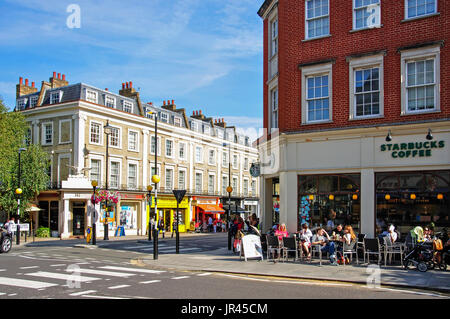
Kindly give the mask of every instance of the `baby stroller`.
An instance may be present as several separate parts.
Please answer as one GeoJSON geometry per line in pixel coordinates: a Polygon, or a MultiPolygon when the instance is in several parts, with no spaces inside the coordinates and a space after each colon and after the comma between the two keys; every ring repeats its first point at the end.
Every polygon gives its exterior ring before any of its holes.
{"type": "Polygon", "coordinates": [[[423,242],[415,245],[413,249],[407,253],[404,259],[404,267],[407,271],[410,267],[415,266],[420,272],[425,272],[429,269],[434,269],[433,255],[433,251],[432,246],[428,243],[423,242]]]}

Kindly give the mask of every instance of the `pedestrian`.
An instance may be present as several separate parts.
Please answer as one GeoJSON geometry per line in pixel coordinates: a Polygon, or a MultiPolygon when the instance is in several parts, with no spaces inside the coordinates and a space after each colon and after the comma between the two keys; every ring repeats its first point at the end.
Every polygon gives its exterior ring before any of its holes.
{"type": "Polygon", "coordinates": [[[15,223],[15,221],[14,217],[11,217],[5,224],[5,228],[6,228],[8,233],[11,235],[11,236],[12,241],[15,236],[16,231],[13,231],[15,223]]]}
{"type": "Polygon", "coordinates": [[[177,228],[177,224],[176,220],[174,220],[172,226],[172,231],[171,238],[173,238],[175,231],[176,233],[177,228]]]}
{"type": "Polygon", "coordinates": [[[164,224],[163,217],[161,216],[159,221],[158,224],[158,237],[159,235],[159,231],[162,231],[163,239],[165,238],[165,233],[164,224]]]}
{"type": "Polygon", "coordinates": [[[217,219],[214,219],[213,224],[214,233],[216,233],[217,229],[217,222],[218,224],[217,219]]]}
{"type": "Polygon", "coordinates": [[[211,216],[209,216],[208,221],[208,231],[211,232],[212,232],[213,226],[213,221],[211,216]]]}

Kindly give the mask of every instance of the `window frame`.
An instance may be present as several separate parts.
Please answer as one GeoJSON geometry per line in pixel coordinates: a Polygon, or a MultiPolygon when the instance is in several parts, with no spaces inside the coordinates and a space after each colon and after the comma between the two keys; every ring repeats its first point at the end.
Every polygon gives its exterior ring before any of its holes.
{"type": "Polygon", "coordinates": [[[59,138],[59,144],[68,144],[72,143],[72,120],[70,119],[61,119],[63,120],[59,120],[59,135],[58,140],[59,138]],[[65,122],[69,122],[69,140],[64,142],[63,143],[61,139],[62,135],[61,133],[62,123],[64,123],[65,122]]]}
{"type": "Polygon", "coordinates": [[[330,62],[316,65],[302,67],[301,70],[302,75],[301,76],[302,81],[301,86],[302,107],[301,118],[302,125],[311,125],[318,124],[329,123],[333,122],[333,67],[332,67],[334,63],[330,62]],[[308,116],[307,93],[307,78],[314,76],[323,76],[328,74],[328,97],[329,101],[328,105],[329,109],[329,119],[325,120],[315,121],[308,121],[308,116]]]}
{"type": "Polygon", "coordinates": [[[216,187],[215,186],[216,181],[215,178],[215,173],[208,173],[208,194],[214,194],[215,192],[216,187]],[[210,183],[210,180],[211,176],[213,178],[212,182],[212,186],[210,183]],[[210,189],[211,185],[212,187],[212,192],[210,189]]]}
{"type": "Polygon", "coordinates": [[[133,111],[134,103],[130,101],[126,100],[122,100],[122,111],[129,113],[133,113],[133,111]],[[129,109],[128,107],[129,105],[129,109]]]}
{"type": "Polygon", "coordinates": [[[404,5],[404,16],[405,21],[413,20],[427,17],[432,16],[438,14],[438,0],[435,0],[434,12],[430,13],[423,14],[421,15],[417,15],[413,17],[409,17],[408,14],[409,9],[408,4],[408,0],[405,0],[404,5]]]}
{"type": "Polygon", "coordinates": [[[53,122],[46,122],[42,123],[42,133],[41,144],[44,146],[48,146],[53,145],[54,141],[54,131],[53,122]],[[47,142],[46,137],[46,128],[49,124],[51,127],[51,141],[49,142],[47,142]]]}
{"type": "Polygon", "coordinates": [[[209,149],[208,152],[208,165],[216,165],[216,150],[212,149],[209,149]],[[213,152],[213,160],[211,163],[211,152],[213,152]]]}
{"type": "Polygon", "coordinates": [[[270,58],[268,59],[271,59],[278,54],[279,45],[278,36],[279,27],[278,26],[278,15],[275,15],[272,19],[271,18],[269,23],[270,23],[269,27],[270,31],[270,58]],[[274,23],[276,23],[276,33],[274,36],[274,23]],[[276,43],[276,49],[274,52],[274,43],[276,43]]]}
{"type": "Polygon", "coordinates": [[[38,103],[39,97],[38,95],[33,95],[35,96],[31,96],[30,99],[30,108],[36,107],[38,103]]]}
{"type": "Polygon", "coordinates": [[[194,159],[195,163],[201,163],[201,165],[204,161],[203,156],[203,147],[201,146],[195,146],[195,150],[194,159]],[[200,159],[197,159],[197,150],[200,149],[200,159]]]}
{"type": "Polygon", "coordinates": [[[169,190],[173,190],[174,188],[175,175],[174,174],[175,170],[174,167],[170,166],[166,166],[165,168],[164,185],[166,191],[169,190]],[[171,187],[166,187],[168,186],[167,184],[168,180],[167,178],[168,176],[167,171],[171,171],[171,177],[170,181],[171,187]]]}
{"type": "Polygon", "coordinates": [[[63,92],[62,90],[55,90],[57,91],[50,92],[50,104],[56,104],[61,103],[63,92]],[[54,102],[54,97],[57,93],[58,94],[58,98],[57,102],[54,102]]]}
{"type": "Polygon", "coordinates": [[[376,5],[372,4],[368,5],[358,8],[356,8],[356,1],[358,0],[353,0],[353,31],[357,31],[367,29],[377,28],[381,27],[381,0],[378,0],[378,4],[376,5]],[[377,23],[371,26],[370,25],[361,27],[359,28],[356,27],[356,12],[357,10],[361,10],[363,8],[367,8],[372,6],[377,6],[378,8],[378,14],[377,23]]]}
{"type": "Polygon", "coordinates": [[[194,174],[194,189],[195,193],[203,193],[203,171],[195,171],[194,174]],[[197,175],[199,175],[201,176],[200,181],[201,182],[200,186],[200,190],[198,190],[197,185],[197,175]]]}
{"type": "Polygon", "coordinates": [[[182,190],[186,190],[186,185],[187,169],[185,168],[178,168],[178,186],[177,184],[178,189],[182,190]],[[183,172],[184,174],[184,179],[183,184],[182,186],[180,182],[181,180],[180,176],[181,176],[180,172],[183,172]],[[183,187],[180,187],[181,186],[183,187]]]}
{"type": "MultiPolygon", "coordinates": [[[[109,182],[108,188],[115,189],[120,189],[121,185],[122,167],[122,160],[120,159],[114,158],[110,158],[109,161],[108,166],[109,164],[109,169],[108,184],[109,182]],[[113,172],[112,167],[112,163],[118,163],[118,176],[117,180],[118,184],[117,187],[116,187],[111,184],[112,180],[113,172]]],[[[127,179],[127,184],[128,182],[128,177],[127,179]]]]}
{"type": "Polygon", "coordinates": [[[112,133],[108,135],[108,139],[109,147],[118,149],[122,149],[122,131],[121,127],[117,126],[109,125],[113,128],[112,132],[115,129],[119,130],[118,131],[118,146],[115,146],[111,144],[113,134],[112,133]]]}
{"type": "Polygon", "coordinates": [[[373,118],[384,118],[384,60],[385,52],[379,54],[358,58],[354,58],[348,59],[349,65],[349,89],[349,99],[350,103],[349,110],[349,120],[361,120],[373,118]],[[379,69],[379,114],[373,115],[369,115],[357,116],[356,106],[356,90],[355,86],[356,82],[356,71],[376,67],[379,69]]]}
{"type": "Polygon", "coordinates": [[[128,141],[127,145],[128,151],[139,152],[140,147],[139,142],[139,131],[131,129],[128,129],[128,141]],[[130,148],[130,133],[132,133],[136,134],[136,139],[135,144],[136,148],[134,149],[130,148]]]}
{"type": "Polygon", "coordinates": [[[185,142],[179,142],[178,145],[178,157],[179,159],[184,161],[187,160],[187,143],[185,142]],[[183,148],[183,158],[180,154],[180,153],[183,148]]]}
{"type": "Polygon", "coordinates": [[[175,143],[173,139],[170,139],[166,138],[165,141],[165,157],[170,158],[174,158],[175,156],[175,143]],[[167,146],[170,141],[171,145],[171,153],[172,154],[168,155],[167,150],[168,150],[167,146]]]}
{"type": "Polygon", "coordinates": [[[116,108],[116,98],[112,96],[108,95],[105,95],[105,106],[111,108],[116,108]],[[113,106],[109,106],[107,100],[110,99],[113,101],[113,106]]]}
{"type": "Polygon", "coordinates": [[[313,0],[305,0],[305,26],[305,40],[309,40],[318,39],[332,35],[331,34],[331,27],[330,20],[331,22],[330,15],[330,1],[328,0],[328,13],[326,16],[322,16],[311,18],[308,19],[307,12],[308,10],[307,5],[308,1],[315,1],[313,0]],[[322,19],[325,17],[328,17],[328,34],[322,34],[318,36],[310,37],[309,38],[308,21],[322,19]]]}
{"type": "MultiPolygon", "coordinates": [[[[158,147],[157,152],[157,156],[161,156],[161,144],[162,140],[161,136],[158,136],[157,139],[158,143],[157,144],[158,147]]],[[[155,137],[153,134],[150,138],[150,153],[151,155],[155,155],[155,153],[156,152],[152,151],[152,141],[153,141],[155,137]]]]}
{"type": "Polygon", "coordinates": [[[103,123],[94,120],[90,120],[89,129],[89,144],[102,146],[103,144],[103,123]],[[92,124],[96,124],[99,125],[99,143],[92,142],[92,124]]]}
{"type": "Polygon", "coordinates": [[[103,176],[103,169],[102,171],[103,163],[103,158],[99,156],[90,156],[89,161],[90,168],[91,168],[89,172],[89,180],[92,181],[92,161],[97,161],[100,163],[99,170],[99,178],[97,181],[100,188],[102,186],[103,176]]]}
{"type": "Polygon", "coordinates": [[[85,93],[85,97],[86,101],[91,103],[98,104],[98,92],[94,90],[86,88],[85,93]],[[93,100],[89,99],[89,94],[92,93],[95,95],[95,99],[93,100]]]}
{"type": "Polygon", "coordinates": [[[401,51],[401,116],[432,113],[437,113],[441,112],[440,97],[441,76],[440,71],[440,43],[435,45],[429,46],[421,48],[405,50],[401,51]],[[434,82],[435,105],[434,109],[416,110],[412,111],[408,110],[407,80],[407,63],[413,61],[420,61],[429,59],[434,58],[434,74],[435,84],[434,82]]]}

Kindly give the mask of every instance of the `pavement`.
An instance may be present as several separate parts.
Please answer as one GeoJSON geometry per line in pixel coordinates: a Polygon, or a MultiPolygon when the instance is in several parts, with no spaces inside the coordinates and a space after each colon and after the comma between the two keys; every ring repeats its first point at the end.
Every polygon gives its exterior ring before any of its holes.
{"type": "MultiPolygon", "coordinates": [[[[276,263],[266,260],[266,255],[263,260],[245,260],[225,247],[206,251],[196,252],[180,250],[180,254],[159,254],[158,259],[153,261],[153,255],[150,251],[135,258],[135,264],[143,267],[155,269],[168,269],[176,271],[195,271],[224,273],[248,276],[264,276],[295,279],[314,280],[329,282],[342,282],[368,285],[378,283],[382,286],[431,290],[450,293],[450,271],[430,270],[424,273],[420,272],[416,269],[404,270],[399,264],[377,267],[375,263],[367,264],[354,264],[348,265],[330,266],[328,260],[323,260],[321,267],[318,260],[313,259],[312,263],[301,261],[292,262],[292,258],[285,262],[281,261],[276,263]]],[[[116,240],[128,240],[148,244],[147,237],[143,236],[128,236],[124,237],[110,237],[110,241],[106,242],[101,239],[97,242],[99,247],[106,247],[107,244],[116,240]]],[[[61,244],[65,243],[74,247],[95,248],[91,245],[86,245],[85,240],[61,240],[61,244]]],[[[211,234],[183,233],[180,237],[192,237],[211,236],[211,234]]],[[[222,243],[226,243],[226,234],[219,233],[212,235],[222,243]]],[[[60,240],[59,238],[53,239],[45,238],[38,241],[50,241],[60,240]]],[[[170,233],[166,234],[166,238],[170,237],[170,233]]]]}

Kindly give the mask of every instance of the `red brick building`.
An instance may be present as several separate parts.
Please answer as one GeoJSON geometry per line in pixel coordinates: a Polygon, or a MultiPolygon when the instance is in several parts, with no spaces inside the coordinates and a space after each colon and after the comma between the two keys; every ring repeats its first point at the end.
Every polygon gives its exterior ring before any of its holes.
{"type": "Polygon", "coordinates": [[[330,226],[337,223],[350,224],[361,232],[374,235],[392,222],[402,234],[415,226],[433,223],[438,227],[449,226],[450,164],[450,75],[450,52],[448,47],[450,2],[441,0],[334,0],[265,0],[258,13],[264,22],[264,126],[268,132],[260,141],[261,160],[270,164],[263,171],[263,206],[266,212],[265,227],[277,222],[286,222],[290,231],[296,231],[304,221],[314,225],[328,224],[331,211],[333,216],[330,226]]]}

